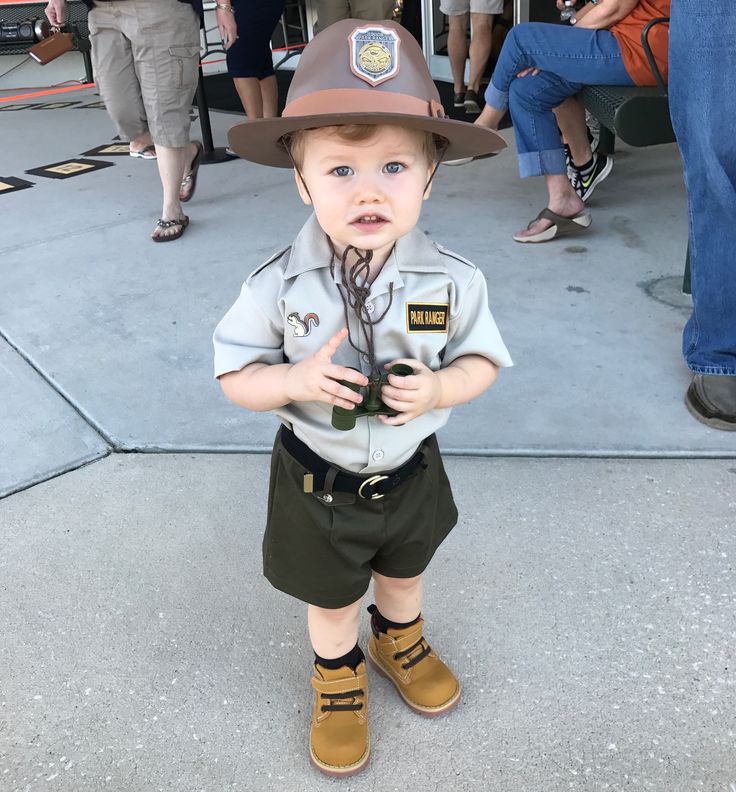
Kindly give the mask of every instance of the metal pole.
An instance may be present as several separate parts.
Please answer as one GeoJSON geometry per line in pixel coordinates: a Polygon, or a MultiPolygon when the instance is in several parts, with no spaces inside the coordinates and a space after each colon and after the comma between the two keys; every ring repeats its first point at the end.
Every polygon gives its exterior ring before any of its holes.
{"type": "Polygon", "coordinates": [[[202,64],[200,60],[196,98],[204,151],[201,160],[202,164],[212,164],[230,161],[233,159],[226,151],[225,147],[215,147],[213,143],[212,133],[209,115],[209,110],[206,96],[202,64]]]}

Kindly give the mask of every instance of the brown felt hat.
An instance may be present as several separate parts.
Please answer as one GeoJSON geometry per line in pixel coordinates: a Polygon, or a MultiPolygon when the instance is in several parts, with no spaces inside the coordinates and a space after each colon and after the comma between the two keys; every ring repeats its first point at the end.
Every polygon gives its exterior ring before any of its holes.
{"type": "Polygon", "coordinates": [[[507,146],[502,138],[487,128],[449,119],[445,115],[436,86],[432,80],[421,49],[412,35],[400,25],[391,21],[370,22],[348,19],[334,23],[314,38],[304,49],[290,87],[282,117],[251,120],[232,127],[228,136],[230,147],[242,158],[261,164],[282,167],[293,167],[292,161],[282,141],[283,137],[297,130],[347,124],[393,124],[438,134],[450,141],[442,159],[455,159],[492,153],[507,146]]]}

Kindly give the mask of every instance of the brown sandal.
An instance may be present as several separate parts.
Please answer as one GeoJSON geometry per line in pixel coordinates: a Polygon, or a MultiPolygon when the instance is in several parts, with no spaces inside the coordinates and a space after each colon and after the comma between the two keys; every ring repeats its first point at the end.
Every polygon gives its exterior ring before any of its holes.
{"type": "Polygon", "coordinates": [[[198,169],[204,152],[202,144],[198,141],[194,141],[197,148],[197,152],[191,163],[189,170],[182,180],[179,195],[179,199],[182,203],[190,201],[193,197],[196,189],[198,169]]]}
{"type": "Polygon", "coordinates": [[[166,242],[175,240],[182,236],[189,223],[189,217],[184,214],[181,218],[170,220],[159,219],[150,238],[155,242],[166,242]],[[175,226],[179,226],[179,230],[169,234],[156,234],[160,230],[165,231],[175,226]]]}

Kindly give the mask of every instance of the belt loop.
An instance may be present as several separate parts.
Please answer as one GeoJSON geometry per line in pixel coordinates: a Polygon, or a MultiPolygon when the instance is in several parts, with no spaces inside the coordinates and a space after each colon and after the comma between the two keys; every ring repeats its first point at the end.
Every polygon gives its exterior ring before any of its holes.
{"type": "Polygon", "coordinates": [[[323,488],[320,498],[326,503],[331,503],[333,500],[333,489],[335,480],[339,472],[335,467],[331,466],[330,467],[325,475],[323,488]]]}

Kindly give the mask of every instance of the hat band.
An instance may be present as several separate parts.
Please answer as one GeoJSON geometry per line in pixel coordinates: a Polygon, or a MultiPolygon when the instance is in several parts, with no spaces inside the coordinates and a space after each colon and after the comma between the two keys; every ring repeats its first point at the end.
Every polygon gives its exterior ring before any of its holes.
{"type": "Polygon", "coordinates": [[[281,117],[346,114],[350,113],[389,113],[422,117],[445,118],[444,107],[436,100],[423,100],[411,95],[382,91],[371,91],[364,89],[327,89],[307,94],[288,103],[283,112],[281,117]]]}

